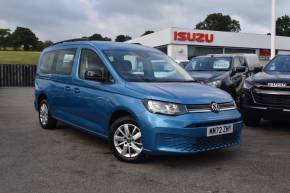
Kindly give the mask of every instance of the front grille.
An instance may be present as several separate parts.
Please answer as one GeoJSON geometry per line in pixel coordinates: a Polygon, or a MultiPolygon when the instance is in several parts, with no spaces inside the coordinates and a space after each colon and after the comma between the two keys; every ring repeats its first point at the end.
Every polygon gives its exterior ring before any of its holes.
{"type": "Polygon", "coordinates": [[[164,147],[166,148],[175,149],[179,151],[187,152],[191,152],[193,148],[192,143],[193,145],[193,139],[189,137],[177,135],[163,134],[162,134],[158,136],[157,141],[159,143],[159,147],[164,147]]]}
{"type": "MultiPolygon", "coordinates": [[[[212,111],[211,106],[211,104],[189,104],[191,105],[186,105],[187,111],[190,112],[208,112],[212,111]]],[[[233,102],[228,102],[226,103],[218,103],[219,107],[220,107],[220,111],[222,111],[236,109],[236,104],[233,102]]]]}
{"type": "Polygon", "coordinates": [[[290,91],[290,84],[286,84],[288,85],[284,87],[281,87],[269,86],[266,84],[258,84],[254,86],[260,89],[265,90],[280,91],[290,91]]]}
{"type": "Polygon", "coordinates": [[[235,123],[240,122],[243,120],[241,119],[228,119],[230,120],[216,121],[209,121],[198,123],[194,123],[187,126],[185,127],[188,128],[204,127],[208,127],[217,125],[221,125],[235,123]]]}
{"type": "Polygon", "coordinates": [[[234,133],[217,136],[211,137],[203,137],[199,138],[195,144],[193,144],[193,151],[196,152],[201,151],[205,151],[215,149],[230,146],[239,143],[240,139],[240,135],[236,132],[234,133]]]}
{"type": "Polygon", "coordinates": [[[211,150],[220,148],[224,148],[232,145],[237,144],[240,142],[240,132],[236,131],[233,133],[218,136],[208,137],[200,137],[198,138],[194,141],[192,138],[183,136],[173,135],[168,135],[164,134],[158,137],[158,142],[160,143],[161,147],[169,148],[184,152],[198,152],[211,150]]]}
{"type": "Polygon", "coordinates": [[[251,92],[246,90],[244,90],[244,93],[245,97],[243,103],[250,104],[248,105],[253,105],[254,104],[251,92]]]}
{"type": "Polygon", "coordinates": [[[255,103],[263,105],[266,105],[276,107],[290,107],[290,95],[284,95],[272,94],[268,94],[252,92],[255,103]]]}

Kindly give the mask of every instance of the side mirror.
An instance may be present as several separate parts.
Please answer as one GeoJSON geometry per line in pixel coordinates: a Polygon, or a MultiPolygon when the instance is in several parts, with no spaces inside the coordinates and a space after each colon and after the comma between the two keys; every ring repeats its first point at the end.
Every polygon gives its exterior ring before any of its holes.
{"type": "Polygon", "coordinates": [[[257,66],[259,67],[254,67],[254,72],[257,73],[262,71],[263,67],[261,66],[257,66]]]}
{"type": "Polygon", "coordinates": [[[88,80],[92,80],[100,82],[104,82],[105,80],[104,72],[101,70],[87,70],[85,73],[85,79],[88,80]]]}
{"type": "Polygon", "coordinates": [[[242,66],[247,67],[248,66],[247,62],[243,62],[242,65],[242,66]]]}
{"type": "Polygon", "coordinates": [[[239,67],[235,67],[234,72],[239,73],[246,72],[246,67],[244,66],[237,66],[239,67]]]}

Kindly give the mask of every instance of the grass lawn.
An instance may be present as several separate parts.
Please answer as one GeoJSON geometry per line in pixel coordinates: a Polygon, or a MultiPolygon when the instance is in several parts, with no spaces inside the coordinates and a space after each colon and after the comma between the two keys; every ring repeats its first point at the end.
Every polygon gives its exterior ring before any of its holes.
{"type": "Polygon", "coordinates": [[[0,64],[36,64],[38,61],[39,55],[40,57],[40,52],[30,51],[0,51],[0,64]]]}

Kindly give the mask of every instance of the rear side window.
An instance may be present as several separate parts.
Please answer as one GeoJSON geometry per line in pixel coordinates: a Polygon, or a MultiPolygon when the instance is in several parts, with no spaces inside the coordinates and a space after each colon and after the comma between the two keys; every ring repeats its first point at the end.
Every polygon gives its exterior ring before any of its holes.
{"type": "Polygon", "coordinates": [[[57,51],[57,57],[55,69],[55,73],[57,74],[70,75],[72,71],[73,63],[76,51],[76,49],[64,49],[66,50],[61,50],[57,51]]]}
{"type": "Polygon", "coordinates": [[[40,72],[46,74],[52,74],[53,72],[53,65],[56,53],[56,52],[52,51],[54,52],[48,52],[43,54],[40,67],[40,72]]]}

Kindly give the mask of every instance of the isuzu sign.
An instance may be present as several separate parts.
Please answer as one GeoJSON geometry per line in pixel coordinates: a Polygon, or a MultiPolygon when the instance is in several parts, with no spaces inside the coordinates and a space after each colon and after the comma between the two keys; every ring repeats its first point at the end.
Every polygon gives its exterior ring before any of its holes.
{"type": "Polygon", "coordinates": [[[174,40],[177,41],[186,41],[199,42],[203,42],[212,43],[214,40],[214,34],[202,33],[183,32],[179,32],[175,31],[173,35],[174,35],[174,40]]]}

